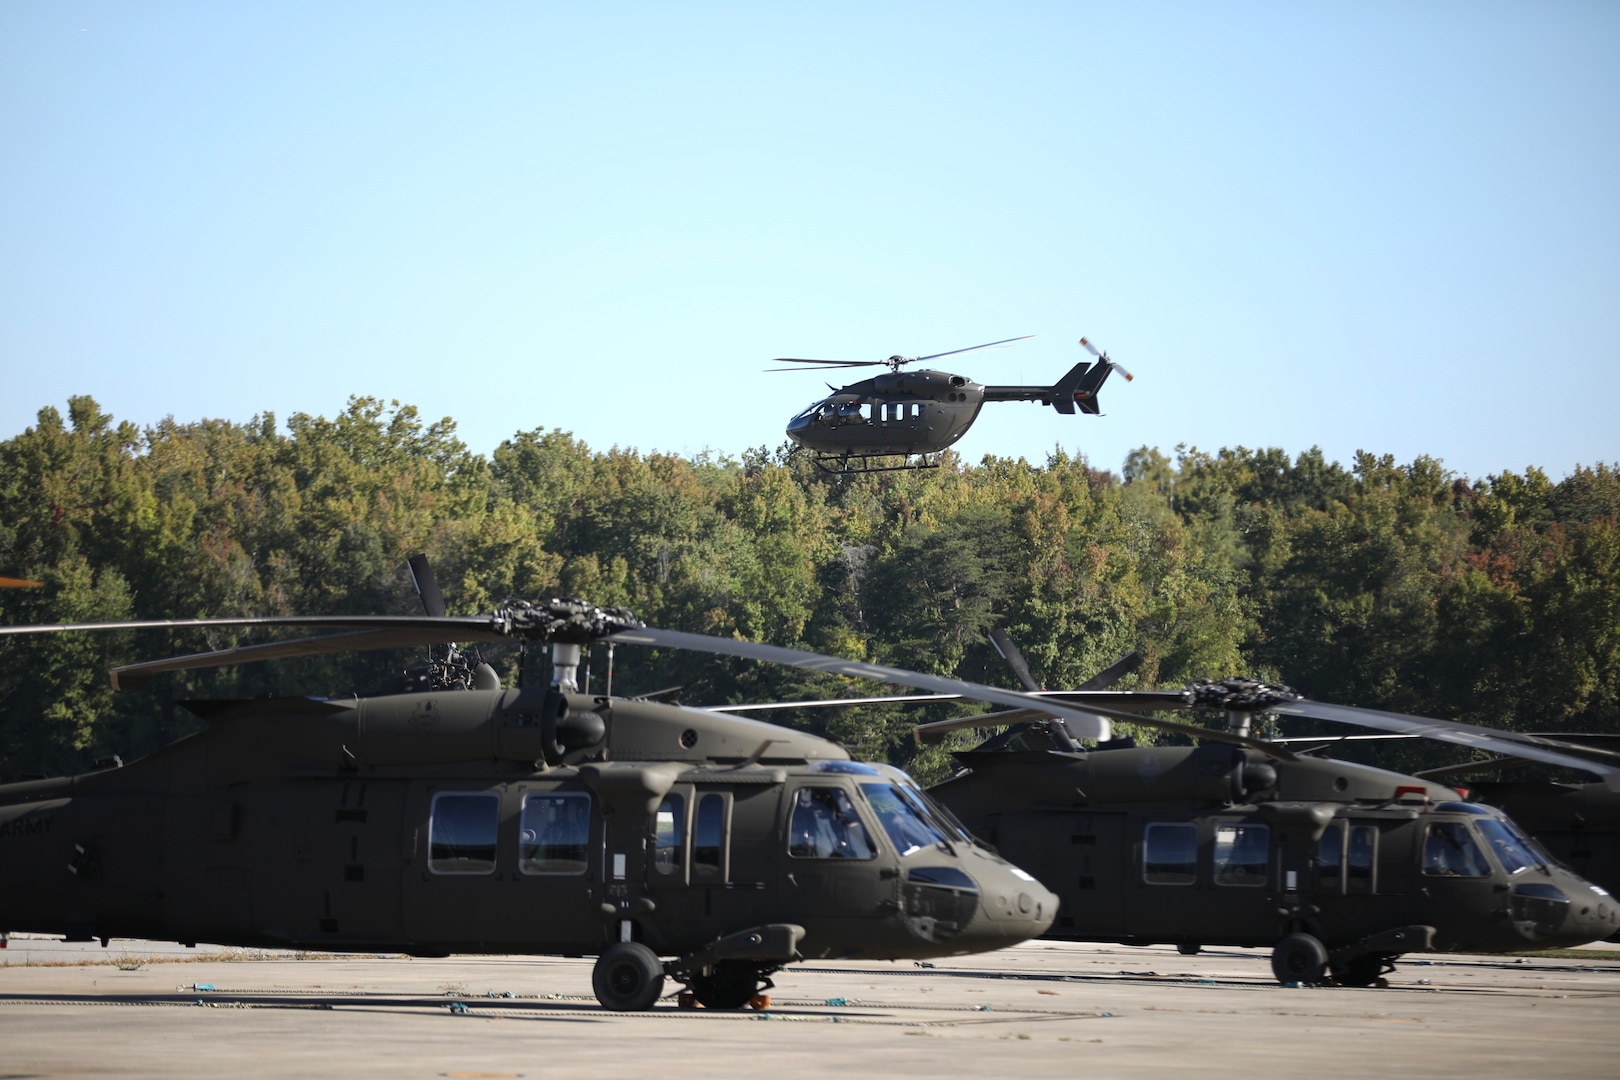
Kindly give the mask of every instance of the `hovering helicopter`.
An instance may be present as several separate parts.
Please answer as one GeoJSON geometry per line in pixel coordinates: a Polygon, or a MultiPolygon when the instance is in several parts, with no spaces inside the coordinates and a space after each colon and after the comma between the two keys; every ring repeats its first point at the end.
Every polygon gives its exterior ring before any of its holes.
{"type": "MultiPolygon", "coordinates": [[[[660,998],[667,977],[685,985],[681,1003],[731,1009],[759,1003],[774,971],[804,957],[923,959],[992,949],[1035,937],[1051,925],[1058,899],[1032,877],[976,842],[906,775],[886,765],[855,762],[835,743],[768,724],[651,701],[592,694],[577,683],[581,651],[594,642],[688,648],[876,679],[1018,707],[1040,701],[1027,695],[753,643],[648,628],[626,611],[567,600],[509,601],[490,616],[449,617],[424,565],[413,561],[427,616],[235,618],[0,627],[0,635],[142,628],[309,626],[346,631],[117,667],[113,686],[129,690],[164,672],[325,653],[452,642],[548,642],[553,676],[549,686],[503,687],[493,668],[452,650],[435,660],[429,690],[361,699],[287,698],[188,702],[207,728],[127,766],[0,786],[0,929],[62,934],[72,941],[133,937],[246,946],[439,955],[460,952],[596,955],[592,988],[605,1008],[643,1010],[660,998]]],[[[1042,705],[1099,738],[1108,725],[1073,707],[1042,705]]]]}
{"type": "MultiPolygon", "coordinates": [[[[875,362],[778,358],[773,363],[812,365],[810,369],[888,366],[889,373],[838,388],[791,419],[785,432],[793,442],[814,452],[816,465],[830,472],[853,473],[935,467],[940,453],[961,438],[976,419],[985,401],[1037,401],[1065,414],[1099,414],[1098,393],[1111,372],[1117,369],[1128,381],[1134,377],[1083,338],[1079,342],[1097,361],[1081,361],[1052,386],[985,386],[962,376],[929,369],[901,372],[905,365],[997,347],[1035,336],[1028,335],[915,358],[896,355],[875,362]],[[899,465],[881,464],[896,457],[902,458],[899,465]]],[[[807,368],[775,368],[767,371],[793,371],[807,368]]]]}
{"type": "MultiPolygon", "coordinates": [[[[1174,731],[1201,741],[1197,746],[1137,746],[1128,738],[1083,746],[1064,721],[1029,707],[918,725],[917,740],[931,744],[958,730],[1006,728],[957,758],[963,771],[928,791],[983,841],[1032,872],[1062,899],[1049,938],[1174,946],[1189,955],[1208,945],[1267,947],[1279,983],[1374,985],[1404,953],[1431,950],[1502,952],[1583,944],[1620,929],[1620,909],[1608,892],[1567,870],[1499,810],[1465,800],[1464,793],[1426,779],[1294,752],[1251,735],[1252,716],[1264,712],[1358,724],[1592,771],[1610,792],[1620,790],[1620,768],[1579,758],[1557,743],[1460,724],[1309,701],[1288,689],[1237,679],[1166,691],[1111,691],[1107,688],[1142,662],[1132,653],[1075,691],[1042,691],[1015,645],[999,630],[991,638],[1027,692],[1114,719],[1174,731]],[[1147,713],[1181,707],[1223,711],[1226,730],[1163,720],[1147,713]]],[[[796,704],[854,704],[863,701],[943,700],[939,694],[796,704]]]]}

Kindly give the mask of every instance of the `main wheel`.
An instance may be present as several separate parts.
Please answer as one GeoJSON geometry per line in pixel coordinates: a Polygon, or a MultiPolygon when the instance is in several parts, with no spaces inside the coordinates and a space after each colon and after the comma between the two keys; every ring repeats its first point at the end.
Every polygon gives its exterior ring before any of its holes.
{"type": "Polygon", "coordinates": [[[1341,985],[1356,987],[1373,986],[1384,973],[1386,963],[1388,959],[1384,954],[1373,953],[1358,956],[1341,965],[1335,965],[1333,972],[1334,976],[1341,985]]]}
{"type": "Polygon", "coordinates": [[[1328,958],[1326,949],[1322,942],[1310,934],[1296,933],[1285,937],[1275,946],[1272,956],[1272,968],[1275,976],[1280,983],[1316,984],[1321,982],[1327,970],[1328,958]]]}
{"type": "Polygon", "coordinates": [[[640,1011],[650,1008],[662,994],[665,977],[662,963],[653,951],[639,942],[619,942],[608,947],[599,957],[593,970],[592,981],[595,994],[603,1008],[619,1011],[640,1011]]]}
{"type": "Polygon", "coordinates": [[[719,961],[710,975],[691,979],[690,988],[697,1002],[706,1008],[730,1010],[743,1008],[749,1004],[759,986],[760,981],[758,969],[750,963],[739,961],[719,961]]]}

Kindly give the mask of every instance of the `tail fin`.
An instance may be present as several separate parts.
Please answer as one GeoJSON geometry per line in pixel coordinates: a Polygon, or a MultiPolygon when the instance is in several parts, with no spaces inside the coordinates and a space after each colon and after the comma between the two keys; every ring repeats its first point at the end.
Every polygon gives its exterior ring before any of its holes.
{"type": "Polygon", "coordinates": [[[1073,393],[1073,400],[1078,404],[1081,411],[1096,416],[1100,411],[1097,395],[1105,381],[1116,366],[1105,357],[1097,362],[1080,382],[1073,393]]]}
{"type": "Polygon", "coordinates": [[[1050,389],[1050,402],[1059,413],[1074,414],[1077,393],[1080,389],[1091,366],[1088,362],[1079,362],[1050,389]]]}
{"type": "Polygon", "coordinates": [[[1066,414],[1075,414],[1077,403],[1081,412],[1095,415],[1100,412],[1096,395],[1116,365],[1104,357],[1094,365],[1084,362],[1079,363],[1050,389],[1051,403],[1058,412],[1066,414]]]}

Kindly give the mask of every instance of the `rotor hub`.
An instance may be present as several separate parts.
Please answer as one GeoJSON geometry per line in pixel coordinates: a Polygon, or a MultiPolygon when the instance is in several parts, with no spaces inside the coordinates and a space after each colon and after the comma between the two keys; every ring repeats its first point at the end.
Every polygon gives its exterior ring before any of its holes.
{"type": "Polygon", "coordinates": [[[645,628],[645,624],[626,608],[618,607],[603,608],[578,599],[563,599],[554,598],[543,601],[506,600],[494,614],[503,623],[506,632],[525,639],[564,643],[587,644],[622,631],[645,628]]]}
{"type": "Polygon", "coordinates": [[[1243,713],[1261,711],[1272,705],[1301,700],[1301,695],[1285,685],[1272,685],[1245,678],[1230,678],[1222,680],[1201,680],[1188,685],[1187,690],[1194,706],[1243,713]]]}

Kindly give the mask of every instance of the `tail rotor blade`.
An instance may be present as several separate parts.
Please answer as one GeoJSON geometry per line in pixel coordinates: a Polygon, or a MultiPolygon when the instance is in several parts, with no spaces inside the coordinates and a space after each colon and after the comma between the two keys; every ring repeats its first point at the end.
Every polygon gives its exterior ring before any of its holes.
{"type": "Polygon", "coordinates": [[[427,615],[434,617],[443,617],[446,613],[446,606],[425,554],[417,554],[409,559],[409,566],[414,583],[427,615]]]}

